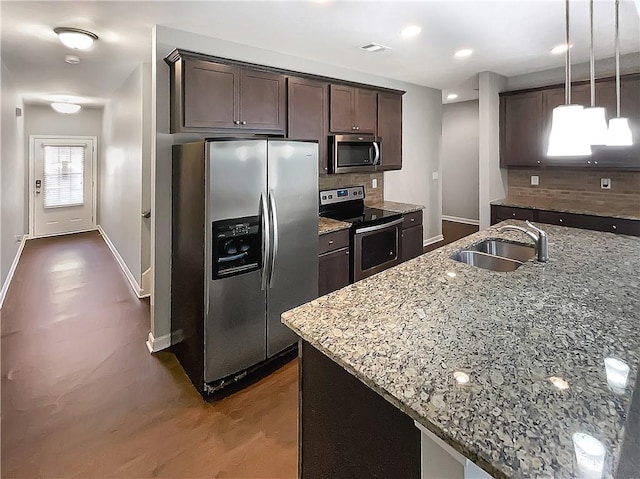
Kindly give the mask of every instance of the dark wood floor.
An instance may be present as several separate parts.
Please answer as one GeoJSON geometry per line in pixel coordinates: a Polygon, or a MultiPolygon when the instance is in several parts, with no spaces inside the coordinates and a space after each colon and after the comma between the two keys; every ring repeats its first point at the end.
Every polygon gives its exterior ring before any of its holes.
{"type": "Polygon", "coordinates": [[[436,249],[469,235],[479,231],[479,227],[478,226],[442,220],[442,228],[444,240],[427,246],[423,249],[425,253],[436,249]]]}
{"type": "Polygon", "coordinates": [[[202,401],[171,353],[149,354],[144,344],[149,328],[149,304],[134,297],[122,273],[100,236],[96,232],[28,241],[1,313],[2,405],[1,469],[3,478],[150,478],[297,478],[297,449],[298,367],[295,361],[245,390],[213,404],[202,401]]]}

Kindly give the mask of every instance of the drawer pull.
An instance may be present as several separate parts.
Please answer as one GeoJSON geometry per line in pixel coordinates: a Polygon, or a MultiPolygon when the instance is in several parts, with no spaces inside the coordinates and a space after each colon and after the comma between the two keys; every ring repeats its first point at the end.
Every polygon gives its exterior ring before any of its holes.
{"type": "Polygon", "coordinates": [[[617,228],[617,226],[615,225],[613,225],[613,229],[616,230],[617,228]]]}
{"type": "Polygon", "coordinates": [[[411,222],[415,222],[415,218],[411,218],[410,222],[411,220],[411,222]]]}
{"type": "Polygon", "coordinates": [[[349,251],[348,250],[344,253],[348,256],[349,255],[349,251]]]}
{"type": "Polygon", "coordinates": [[[515,217],[516,215],[516,213],[512,213],[512,216],[515,217]]]}
{"type": "Polygon", "coordinates": [[[334,241],[333,240],[329,240],[328,243],[329,245],[333,245],[334,243],[334,241]]]}
{"type": "Polygon", "coordinates": [[[560,217],[559,222],[562,223],[563,221],[562,217],[561,219],[560,217]]]}

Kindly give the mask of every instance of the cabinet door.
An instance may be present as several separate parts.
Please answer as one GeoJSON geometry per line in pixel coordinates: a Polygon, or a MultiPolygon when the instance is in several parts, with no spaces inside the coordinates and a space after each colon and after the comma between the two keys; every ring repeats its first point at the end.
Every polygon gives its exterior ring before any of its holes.
{"type": "Polygon", "coordinates": [[[341,249],[326,253],[319,256],[318,283],[318,293],[320,297],[347,286],[349,283],[349,268],[350,264],[349,257],[349,248],[343,248],[341,249]]]}
{"type": "Polygon", "coordinates": [[[402,230],[402,262],[406,261],[416,257],[423,253],[423,229],[421,225],[402,230]]]}
{"type": "MultiPolygon", "coordinates": [[[[621,79],[621,116],[627,118],[632,132],[633,145],[629,147],[593,147],[593,167],[604,168],[629,169],[640,170],[640,79],[621,79]]],[[[616,94],[615,81],[604,81],[596,84],[597,105],[606,108],[607,119],[616,118],[616,94]]]]}
{"type": "Polygon", "coordinates": [[[240,116],[241,124],[244,129],[278,131],[284,132],[286,124],[286,100],[285,77],[280,74],[243,69],[240,78],[240,116]]]}
{"type": "Polygon", "coordinates": [[[542,92],[533,92],[501,97],[501,166],[539,166],[542,162],[542,146],[540,140],[542,113],[542,92]]]}
{"type": "Polygon", "coordinates": [[[353,115],[355,100],[355,89],[351,87],[339,85],[330,85],[330,131],[333,133],[352,133],[356,130],[353,115]]]}
{"type": "Polygon", "coordinates": [[[355,125],[357,133],[365,133],[376,134],[377,120],[377,92],[365,89],[355,89],[355,104],[354,109],[355,125]]]}
{"type": "Polygon", "coordinates": [[[384,170],[402,169],[402,95],[384,92],[378,93],[378,122],[377,133],[381,140],[381,169],[384,170]]]}
{"type": "Polygon", "coordinates": [[[236,122],[239,112],[238,97],[240,77],[238,68],[204,61],[185,59],[184,64],[184,128],[237,128],[236,122]]]}
{"type": "Polygon", "coordinates": [[[288,128],[287,137],[293,139],[306,139],[319,140],[319,171],[321,175],[328,171],[327,145],[328,101],[328,84],[316,81],[292,77],[287,79],[288,107],[287,122],[288,128]]]}

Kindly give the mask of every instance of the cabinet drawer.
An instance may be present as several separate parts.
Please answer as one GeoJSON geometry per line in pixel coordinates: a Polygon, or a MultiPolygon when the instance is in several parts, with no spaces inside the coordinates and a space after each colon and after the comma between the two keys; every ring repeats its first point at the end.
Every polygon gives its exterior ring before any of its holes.
{"type": "Polygon", "coordinates": [[[336,249],[347,247],[349,246],[349,229],[342,230],[322,235],[319,238],[319,254],[323,254],[336,249]]]}
{"type": "Polygon", "coordinates": [[[320,297],[347,286],[349,283],[349,279],[350,257],[348,248],[341,248],[341,249],[320,255],[319,259],[318,293],[320,297]]]}
{"type": "Polygon", "coordinates": [[[539,222],[544,223],[570,227],[623,234],[635,236],[640,236],[640,221],[636,220],[576,214],[545,211],[539,211],[538,216],[539,222]]]}
{"type": "Polygon", "coordinates": [[[419,211],[408,213],[404,215],[403,220],[403,229],[404,229],[420,225],[422,225],[423,219],[423,213],[421,209],[419,211]]]}
{"type": "Polygon", "coordinates": [[[534,210],[527,209],[523,208],[507,207],[501,206],[496,206],[496,217],[497,223],[504,220],[509,219],[525,220],[534,221],[534,210]]]}

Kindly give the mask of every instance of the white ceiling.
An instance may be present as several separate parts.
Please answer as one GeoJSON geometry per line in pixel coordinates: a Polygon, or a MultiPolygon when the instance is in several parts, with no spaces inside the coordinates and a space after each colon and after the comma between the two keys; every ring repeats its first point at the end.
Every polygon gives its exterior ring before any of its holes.
{"type": "MultiPolygon", "coordinates": [[[[564,0],[446,1],[240,1],[152,1],[140,2],[118,1],[4,1],[0,2],[2,35],[2,59],[28,101],[44,94],[59,93],[80,95],[96,103],[104,103],[140,62],[151,61],[151,26],[158,24],[418,84],[451,91],[472,85],[478,72],[487,70],[510,76],[563,66],[563,56],[550,55],[549,50],[564,40],[564,0]],[[59,42],[52,29],[60,25],[91,30],[100,37],[89,52],[72,52],[59,42]],[[422,34],[405,40],[398,33],[408,24],[421,25],[422,34]],[[391,47],[389,51],[369,53],[358,48],[372,41],[391,47]],[[453,59],[453,53],[459,48],[473,48],[474,56],[464,60],[453,59]],[[76,53],[83,60],[79,66],[64,63],[64,54],[76,53]]],[[[596,59],[613,56],[613,0],[595,0],[596,59]]],[[[572,57],[575,63],[588,61],[588,1],[571,0],[572,57]]],[[[622,0],[621,5],[621,52],[640,52],[640,18],[634,0],[622,0]]]]}

